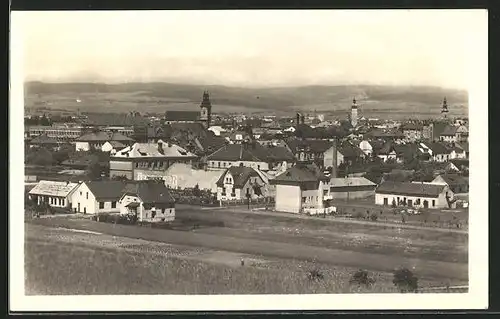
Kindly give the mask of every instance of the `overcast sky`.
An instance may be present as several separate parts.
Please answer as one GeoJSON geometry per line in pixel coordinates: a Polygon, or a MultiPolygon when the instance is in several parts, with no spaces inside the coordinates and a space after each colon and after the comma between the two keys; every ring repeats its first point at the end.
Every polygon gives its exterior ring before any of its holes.
{"type": "Polygon", "coordinates": [[[133,81],[161,81],[248,86],[279,86],[321,84],[378,84],[433,85],[454,88],[466,88],[468,79],[466,73],[471,47],[469,40],[479,32],[486,15],[485,11],[446,10],[436,11],[395,10],[385,11],[297,11],[193,11],[21,12],[13,13],[13,25],[22,27],[24,43],[24,72],[26,80],[122,82],[133,81]]]}

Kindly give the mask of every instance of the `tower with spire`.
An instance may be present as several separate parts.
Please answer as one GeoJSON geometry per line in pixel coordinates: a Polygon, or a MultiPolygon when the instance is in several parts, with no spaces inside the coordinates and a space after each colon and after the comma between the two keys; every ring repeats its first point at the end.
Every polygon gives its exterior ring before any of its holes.
{"type": "Polygon", "coordinates": [[[443,118],[445,118],[446,120],[449,111],[448,109],[447,100],[445,96],[442,103],[441,115],[442,113],[443,118]]]}
{"type": "Polygon", "coordinates": [[[200,105],[200,121],[207,130],[210,126],[211,118],[211,108],[212,108],[208,91],[204,91],[202,101],[200,105]]]}
{"type": "Polygon", "coordinates": [[[356,128],[358,123],[358,107],[357,102],[355,98],[353,98],[353,100],[351,108],[350,121],[353,128],[356,128]]]}

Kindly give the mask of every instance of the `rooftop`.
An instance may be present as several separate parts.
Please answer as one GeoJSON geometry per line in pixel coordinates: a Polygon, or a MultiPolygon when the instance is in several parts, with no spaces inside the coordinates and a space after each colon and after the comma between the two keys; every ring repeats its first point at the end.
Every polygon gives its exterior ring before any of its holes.
{"type": "Polygon", "coordinates": [[[321,180],[328,181],[328,179],[319,169],[316,165],[312,164],[302,165],[298,164],[288,169],[283,173],[269,181],[273,184],[299,183],[308,182],[318,182],[321,180]]]}
{"type": "Polygon", "coordinates": [[[250,177],[257,176],[260,178],[260,176],[253,168],[241,166],[232,166],[225,171],[220,177],[216,184],[219,186],[223,186],[225,177],[229,172],[233,178],[233,183],[236,188],[240,188],[244,186],[244,185],[250,177]]]}
{"type": "Polygon", "coordinates": [[[431,197],[435,198],[439,196],[443,191],[445,185],[428,184],[420,183],[405,182],[385,181],[376,188],[376,193],[384,194],[405,195],[410,196],[431,197]]]}
{"type": "Polygon", "coordinates": [[[123,149],[119,151],[110,157],[133,158],[158,157],[176,157],[195,158],[196,155],[175,144],[166,143],[159,139],[158,143],[136,143],[123,149]]]}
{"type": "Polygon", "coordinates": [[[343,178],[331,178],[330,181],[330,186],[333,187],[343,187],[350,186],[348,187],[357,186],[376,186],[376,184],[363,177],[347,177],[343,178]]]}
{"type": "Polygon", "coordinates": [[[62,197],[68,196],[78,185],[78,183],[67,182],[51,181],[41,180],[28,194],[42,195],[62,197]]]}

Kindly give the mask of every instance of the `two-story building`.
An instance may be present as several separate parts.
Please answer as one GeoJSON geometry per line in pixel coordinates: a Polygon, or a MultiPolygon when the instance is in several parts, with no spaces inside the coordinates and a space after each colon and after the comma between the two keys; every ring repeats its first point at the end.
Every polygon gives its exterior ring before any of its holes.
{"type": "Polygon", "coordinates": [[[316,164],[305,164],[299,163],[288,170],[269,181],[275,186],[275,210],[283,212],[319,214],[325,212],[325,208],[330,206],[329,202],[330,198],[329,178],[323,174],[316,164]]]}
{"type": "Polygon", "coordinates": [[[110,177],[119,176],[123,176],[131,180],[137,180],[158,179],[165,180],[166,176],[166,171],[173,163],[182,163],[192,165],[197,160],[197,156],[181,147],[177,145],[159,140],[157,144],[151,143],[136,143],[121,150],[110,156],[110,177]]]}
{"type": "Polygon", "coordinates": [[[139,221],[160,222],[164,222],[173,221],[175,218],[175,200],[169,192],[167,187],[163,183],[156,181],[139,181],[141,182],[127,183],[122,196],[119,200],[120,208],[120,214],[125,215],[136,215],[139,221]]]}
{"type": "Polygon", "coordinates": [[[402,125],[400,129],[404,135],[407,142],[414,142],[422,139],[423,137],[423,132],[424,130],[423,125],[416,123],[409,122],[402,125]]]}
{"type": "Polygon", "coordinates": [[[77,213],[89,214],[108,213],[119,213],[120,209],[118,202],[122,195],[126,184],[124,181],[86,181],[80,183],[72,196],[72,210],[77,213]]]}
{"type": "Polygon", "coordinates": [[[295,159],[292,153],[287,149],[283,147],[267,147],[255,142],[249,143],[244,143],[238,144],[229,144],[225,145],[208,156],[206,160],[208,169],[217,169],[224,170],[232,166],[239,166],[241,165],[263,171],[278,171],[291,166],[295,159]]]}
{"type": "Polygon", "coordinates": [[[220,177],[216,184],[217,186],[217,199],[220,201],[252,199],[266,196],[264,181],[257,171],[250,167],[240,166],[232,166],[227,169],[220,177]]]}
{"type": "Polygon", "coordinates": [[[468,141],[468,132],[469,134],[467,127],[463,125],[447,125],[441,133],[439,137],[440,141],[451,143],[461,142],[465,142],[468,141]]]}

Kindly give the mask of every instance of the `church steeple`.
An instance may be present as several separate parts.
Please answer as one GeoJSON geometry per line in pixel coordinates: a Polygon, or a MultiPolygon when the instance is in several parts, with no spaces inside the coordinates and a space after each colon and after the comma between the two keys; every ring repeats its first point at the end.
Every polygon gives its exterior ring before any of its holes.
{"type": "Polygon", "coordinates": [[[353,98],[351,109],[350,119],[351,125],[354,128],[356,128],[358,123],[358,107],[357,102],[355,98],[353,98]]]}
{"type": "Polygon", "coordinates": [[[448,111],[449,113],[448,109],[447,100],[445,96],[442,103],[442,108],[441,113],[445,119],[447,116],[448,111]]]}
{"type": "Polygon", "coordinates": [[[208,91],[204,91],[203,93],[203,97],[202,101],[200,105],[200,120],[205,127],[205,128],[209,128],[210,127],[211,115],[211,108],[212,108],[208,91]]]}

